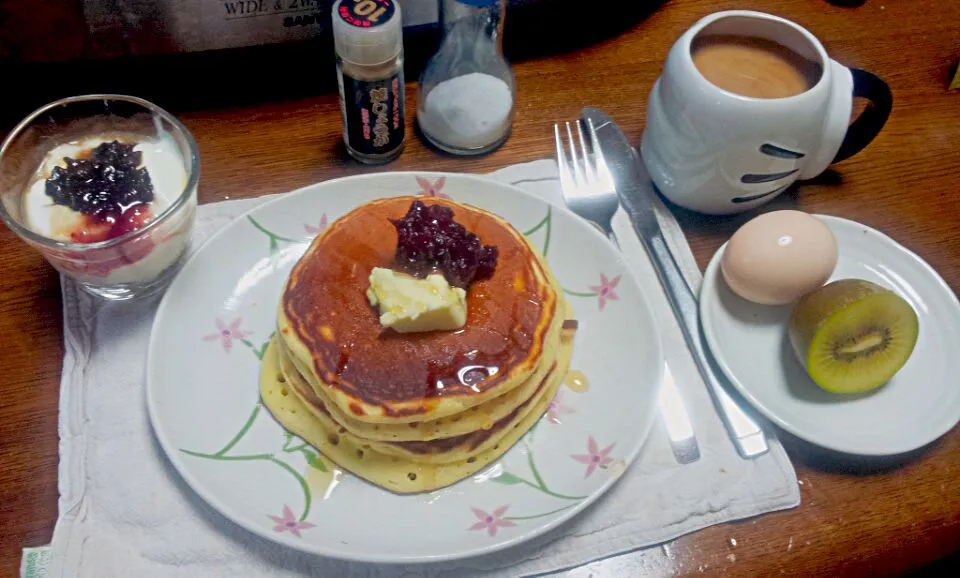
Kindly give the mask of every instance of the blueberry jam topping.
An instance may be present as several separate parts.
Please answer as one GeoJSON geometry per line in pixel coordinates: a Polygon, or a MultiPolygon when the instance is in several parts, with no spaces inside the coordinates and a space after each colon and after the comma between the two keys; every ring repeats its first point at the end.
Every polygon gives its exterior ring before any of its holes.
{"type": "Polygon", "coordinates": [[[398,233],[398,243],[395,257],[396,263],[400,268],[420,278],[435,271],[440,271],[452,286],[466,288],[471,282],[491,278],[497,264],[498,250],[495,246],[481,244],[477,235],[468,231],[460,224],[455,222],[452,209],[443,205],[426,205],[420,201],[413,201],[405,216],[397,220],[391,220],[398,233]]]}
{"type": "Polygon", "coordinates": [[[134,144],[125,144],[114,141],[102,143],[79,159],[65,157],[66,168],[56,166],[46,182],[45,192],[57,204],[66,206],[100,221],[114,221],[130,207],[151,202],[154,197],[154,191],[147,169],[141,167],[142,153],[134,150],[134,144]]]}

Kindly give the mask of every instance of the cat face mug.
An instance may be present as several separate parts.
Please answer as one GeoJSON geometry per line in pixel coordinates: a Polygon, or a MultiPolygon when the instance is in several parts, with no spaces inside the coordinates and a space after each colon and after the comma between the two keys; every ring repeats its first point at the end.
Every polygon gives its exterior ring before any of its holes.
{"type": "Polygon", "coordinates": [[[867,146],[881,130],[892,110],[892,94],[884,81],[871,73],[846,67],[829,58],[820,42],[805,28],[779,17],[754,11],[724,11],[703,18],[681,36],[670,50],[663,73],[650,92],[646,125],[641,144],[641,157],[658,190],[673,203],[705,214],[730,214],[764,205],[799,179],[810,179],[822,173],[830,164],[849,158],[867,146]],[[867,109],[851,124],[850,120],[854,96],[869,99],[867,109]]]}

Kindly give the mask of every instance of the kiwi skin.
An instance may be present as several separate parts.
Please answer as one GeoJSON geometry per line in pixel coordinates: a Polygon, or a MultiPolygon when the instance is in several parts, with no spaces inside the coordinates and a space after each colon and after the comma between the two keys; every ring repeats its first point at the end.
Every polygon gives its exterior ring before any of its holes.
{"type": "Polygon", "coordinates": [[[840,394],[863,393],[880,387],[901,369],[913,352],[919,332],[919,322],[915,311],[906,301],[891,291],[867,281],[855,279],[846,279],[833,282],[801,298],[793,309],[789,326],[789,338],[797,358],[817,385],[828,391],[840,394]],[[838,335],[848,340],[843,344],[837,343],[838,335]],[[863,353],[850,353],[852,349],[863,353]]]}

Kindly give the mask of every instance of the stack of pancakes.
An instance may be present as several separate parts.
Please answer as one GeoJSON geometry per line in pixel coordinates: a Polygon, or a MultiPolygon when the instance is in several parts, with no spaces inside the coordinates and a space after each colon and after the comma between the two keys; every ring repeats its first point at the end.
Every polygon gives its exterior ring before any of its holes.
{"type": "Polygon", "coordinates": [[[367,301],[368,278],[373,267],[392,267],[398,236],[390,220],[402,218],[416,197],[398,197],[370,202],[343,216],[317,237],[292,271],[279,303],[277,334],[264,355],[260,379],[263,402],[285,429],[307,441],[337,465],[372,483],[398,493],[425,492],[455,483],[498,459],[542,417],[567,372],[575,327],[561,290],[542,257],[514,227],[490,213],[444,199],[429,200],[452,207],[455,220],[500,251],[493,277],[471,284],[467,293],[467,324],[459,330],[400,334],[380,326],[377,312],[367,301]]]}

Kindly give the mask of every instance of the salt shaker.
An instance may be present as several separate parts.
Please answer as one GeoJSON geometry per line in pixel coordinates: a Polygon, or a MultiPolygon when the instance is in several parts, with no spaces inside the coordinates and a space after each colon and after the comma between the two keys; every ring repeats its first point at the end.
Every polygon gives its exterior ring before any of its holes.
{"type": "Polygon", "coordinates": [[[418,94],[417,120],[422,133],[435,146],[450,153],[462,155],[482,154],[496,149],[509,137],[514,107],[515,81],[511,68],[502,55],[500,45],[505,3],[501,0],[441,0],[440,18],[444,35],[439,50],[430,60],[421,75],[418,94]]]}
{"type": "Polygon", "coordinates": [[[359,161],[370,164],[386,163],[397,157],[403,150],[405,125],[402,26],[401,8],[395,0],[337,0],[332,9],[333,35],[337,58],[337,70],[343,128],[343,139],[348,152],[359,161]]]}

